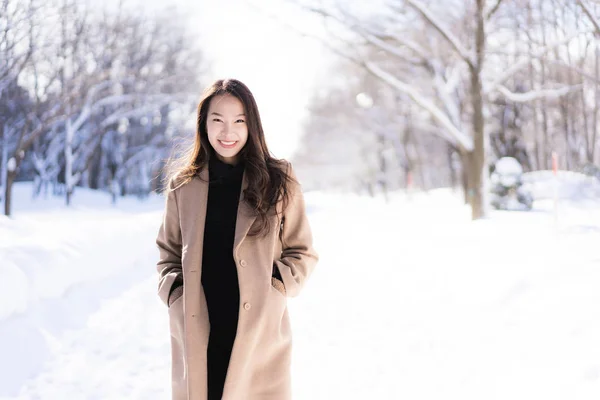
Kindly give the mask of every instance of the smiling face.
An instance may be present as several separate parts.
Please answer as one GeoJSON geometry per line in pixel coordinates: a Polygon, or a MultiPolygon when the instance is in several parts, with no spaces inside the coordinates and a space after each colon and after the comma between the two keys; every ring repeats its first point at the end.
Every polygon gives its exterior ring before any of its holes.
{"type": "Polygon", "coordinates": [[[228,94],[214,96],[210,102],[206,125],[207,134],[209,141],[217,156],[220,160],[226,163],[236,165],[239,161],[240,153],[247,141],[248,135],[247,121],[243,104],[237,97],[228,94]]]}

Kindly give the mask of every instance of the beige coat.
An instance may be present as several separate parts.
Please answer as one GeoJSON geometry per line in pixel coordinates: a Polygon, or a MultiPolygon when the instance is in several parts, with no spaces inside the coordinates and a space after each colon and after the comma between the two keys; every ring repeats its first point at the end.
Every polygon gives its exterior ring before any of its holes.
{"type": "MultiPolygon", "coordinates": [[[[244,173],[236,223],[233,256],[237,266],[240,295],[240,307],[237,333],[224,386],[223,400],[291,400],[291,334],[286,298],[297,296],[315,266],[318,257],[312,246],[312,235],[305,212],[305,205],[300,185],[294,183],[290,189],[290,202],[284,214],[283,238],[284,248],[280,244],[278,228],[272,229],[267,237],[246,236],[256,218],[244,199],[243,190],[248,184],[244,173]],[[286,290],[286,296],[271,285],[273,264],[279,268],[286,290]]],[[[207,348],[210,328],[205,297],[201,282],[203,238],[208,190],[208,172],[206,168],[197,178],[168,194],[162,223],[156,240],[159,250],[157,268],[159,275],[158,295],[167,306],[170,288],[177,275],[183,274],[185,293],[168,307],[171,336],[172,368],[172,400],[205,400],[207,396],[207,348]]],[[[279,227],[278,216],[273,215],[270,222],[274,227],[279,227]]],[[[291,165],[288,173],[295,177],[291,165]]]]}

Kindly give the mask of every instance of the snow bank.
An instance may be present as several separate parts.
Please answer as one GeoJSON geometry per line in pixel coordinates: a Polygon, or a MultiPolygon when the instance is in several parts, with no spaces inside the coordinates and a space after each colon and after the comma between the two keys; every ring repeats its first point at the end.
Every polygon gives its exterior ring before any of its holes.
{"type": "Polygon", "coordinates": [[[580,173],[568,171],[558,171],[556,178],[551,171],[536,171],[523,174],[523,181],[532,192],[536,200],[551,199],[554,197],[555,189],[557,190],[558,198],[573,201],[600,200],[600,182],[597,178],[585,175],[580,173]]]}
{"type": "Polygon", "coordinates": [[[66,330],[79,328],[85,324],[88,316],[99,307],[103,299],[112,297],[125,290],[140,276],[150,276],[154,271],[157,254],[154,244],[164,200],[161,196],[155,195],[143,202],[133,198],[122,199],[116,207],[111,206],[109,194],[78,188],[71,208],[64,207],[64,198],[31,199],[31,183],[17,183],[13,197],[13,218],[0,216],[0,352],[0,371],[11,370],[10,374],[0,374],[0,395],[14,393],[26,379],[36,373],[52,353],[53,344],[66,330]]]}
{"type": "MultiPolygon", "coordinates": [[[[135,253],[127,250],[135,240],[139,228],[133,225],[130,218],[122,218],[129,214],[146,210],[161,210],[165,200],[157,194],[143,202],[130,198],[122,199],[116,208],[110,205],[110,195],[92,190],[78,188],[71,209],[65,207],[63,198],[31,199],[31,183],[19,183],[15,186],[13,219],[0,216],[0,255],[3,261],[0,265],[0,274],[3,278],[0,282],[0,321],[15,313],[21,313],[44,299],[61,297],[70,288],[83,282],[96,280],[118,273],[121,266],[131,264],[127,257],[136,257],[135,253]],[[116,233],[124,235],[123,240],[115,243],[114,238],[116,233]],[[117,256],[120,262],[114,262],[117,256]]],[[[155,215],[139,213],[141,220],[153,219],[155,215]]]]}

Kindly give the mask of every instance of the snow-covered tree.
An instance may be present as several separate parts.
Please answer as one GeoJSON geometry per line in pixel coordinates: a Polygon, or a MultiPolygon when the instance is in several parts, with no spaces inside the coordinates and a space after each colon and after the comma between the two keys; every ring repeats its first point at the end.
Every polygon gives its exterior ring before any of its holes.
{"type": "MultiPolygon", "coordinates": [[[[495,101],[500,97],[514,103],[526,103],[541,102],[541,113],[548,113],[548,108],[542,105],[554,104],[558,99],[581,90],[581,86],[567,81],[552,81],[543,76],[536,80],[542,84],[528,87],[521,85],[521,89],[511,88],[511,80],[530,66],[552,53],[558,48],[562,50],[570,48],[576,40],[589,35],[589,26],[583,26],[568,30],[567,35],[544,36],[540,23],[546,17],[546,13],[558,11],[560,4],[544,5],[539,12],[540,4],[548,2],[518,0],[490,1],[480,0],[444,2],[443,7],[433,1],[415,0],[389,0],[366,7],[361,3],[342,4],[334,1],[298,1],[292,1],[309,11],[323,17],[328,23],[330,35],[324,42],[334,53],[352,61],[410,99],[429,114],[432,123],[438,126],[437,134],[449,142],[459,153],[466,176],[466,193],[472,208],[473,219],[484,216],[487,208],[487,191],[486,183],[489,147],[490,118],[495,101]],[[527,6],[536,9],[532,26],[515,41],[514,32],[514,17],[520,18],[527,6]],[[374,58],[372,48],[378,51],[374,58]]],[[[536,77],[544,74],[539,70],[536,77]]]]}
{"type": "MultiPolygon", "coordinates": [[[[189,31],[184,16],[174,14],[174,10],[167,9],[160,15],[150,16],[133,8],[128,10],[122,1],[117,8],[96,9],[73,0],[59,0],[28,8],[33,11],[18,29],[28,33],[32,49],[17,79],[26,90],[30,102],[20,131],[10,137],[6,146],[0,141],[5,159],[14,161],[4,164],[7,177],[6,192],[10,193],[12,183],[23,164],[36,173],[35,194],[52,184],[55,193],[64,193],[68,205],[76,186],[89,186],[113,192],[113,199],[124,193],[147,194],[156,187],[161,160],[167,157],[171,138],[184,128],[181,124],[181,114],[190,112],[195,105],[200,88],[198,80],[204,60],[189,31]]],[[[5,213],[10,214],[10,201],[5,203],[5,213]]]]}

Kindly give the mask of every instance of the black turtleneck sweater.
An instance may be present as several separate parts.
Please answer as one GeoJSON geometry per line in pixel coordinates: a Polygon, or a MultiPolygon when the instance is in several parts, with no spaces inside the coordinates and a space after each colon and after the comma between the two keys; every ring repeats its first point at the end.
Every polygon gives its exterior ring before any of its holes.
{"type": "Polygon", "coordinates": [[[210,323],[210,334],[207,358],[208,366],[208,400],[221,399],[223,387],[233,344],[237,328],[240,297],[236,264],[233,255],[233,248],[237,213],[244,169],[243,161],[234,166],[224,163],[214,156],[209,160],[209,185],[203,246],[202,271],[202,283],[206,298],[210,323]]]}

